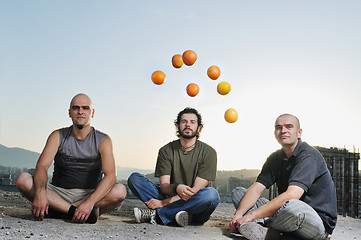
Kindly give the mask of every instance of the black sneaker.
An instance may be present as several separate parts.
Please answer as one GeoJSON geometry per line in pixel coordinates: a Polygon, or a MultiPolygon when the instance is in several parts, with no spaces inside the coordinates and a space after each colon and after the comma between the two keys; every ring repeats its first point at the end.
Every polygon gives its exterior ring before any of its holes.
{"type": "Polygon", "coordinates": [[[149,222],[148,221],[153,224],[156,224],[156,210],[148,209],[144,209],[134,208],[134,215],[137,223],[145,222],[149,222]]]}

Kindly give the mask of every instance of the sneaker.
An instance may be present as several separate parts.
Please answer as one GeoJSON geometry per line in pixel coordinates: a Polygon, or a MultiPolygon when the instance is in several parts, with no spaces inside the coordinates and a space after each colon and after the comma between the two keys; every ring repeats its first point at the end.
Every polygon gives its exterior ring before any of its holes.
{"type": "Polygon", "coordinates": [[[134,208],[134,213],[137,224],[138,223],[149,221],[150,223],[155,224],[156,222],[155,217],[156,219],[156,210],[148,209],[144,209],[134,208]]]}
{"type": "Polygon", "coordinates": [[[190,224],[191,220],[191,215],[190,215],[185,211],[179,211],[175,216],[175,218],[176,222],[179,226],[184,227],[190,224]]]}
{"type": "Polygon", "coordinates": [[[266,236],[267,232],[267,228],[264,227],[259,224],[254,222],[252,222],[243,224],[239,227],[239,231],[246,239],[251,240],[264,240],[266,236]]]}

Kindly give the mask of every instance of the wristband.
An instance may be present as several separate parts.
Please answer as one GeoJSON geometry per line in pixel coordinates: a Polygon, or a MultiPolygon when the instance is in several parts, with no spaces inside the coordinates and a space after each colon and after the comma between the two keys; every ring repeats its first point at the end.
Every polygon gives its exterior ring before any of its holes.
{"type": "Polygon", "coordinates": [[[174,195],[177,195],[177,191],[176,190],[179,184],[173,184],[173,191],[174,195]]]}

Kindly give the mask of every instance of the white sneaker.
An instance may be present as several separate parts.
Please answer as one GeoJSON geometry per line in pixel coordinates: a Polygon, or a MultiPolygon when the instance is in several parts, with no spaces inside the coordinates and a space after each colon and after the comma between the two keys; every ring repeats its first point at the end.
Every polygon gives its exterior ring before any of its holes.
{"type": "Polygon", "coordinates": [[[188,226],[191,221],[191,216],[185,211],[179,211],[175,216],[176,223],[180,226],[183,227],[188,226]]]}
{"type": "Polygon", "coordinates": [[[146,222],[146,221],[150,221],[150,223],[155,224],[156,224],[155,218],[156,216],[156,210],[148,209],[144,209],[134,208],[134,215],[137,223],[146,222]]]}
{"type": "Polygon", "coordinates": [[[249,222],[251,223],[245,223],[240,226],[238,230],[243,236],[249,240],[264,240],[266,236],[267,232],[267,228],[264,227],[259,224],[254,222],[249,222]]]}

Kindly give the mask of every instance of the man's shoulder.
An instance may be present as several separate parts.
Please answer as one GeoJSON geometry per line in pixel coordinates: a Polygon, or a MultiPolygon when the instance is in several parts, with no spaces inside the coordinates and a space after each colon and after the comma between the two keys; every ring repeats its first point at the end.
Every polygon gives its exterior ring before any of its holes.
{"type": "Polygon", "coordinates": [[[206,143],[199,140],[197,140],[197,141],[201,147],[202,147],[208,150],[216,152],[215,149],[206,143]]]}
{"type": "Polygon", "coordinates": [[[322,157],[321,153],[315,148],[307,143],[308,142],[302,142],[302,146],[301,144],[298,152],[298,155],[309,155],[320,156],[322,157]]]}
{"type": "Polygon", "coordinates": [[[95,130],[93,131],[97,134],[96,135],[104,136],[108,136],[109,135],[99,130],[94,128],[94,127],[91,128],[95,130]]]}
{"type": "Polygon", "coordinates": [[[72,131],[72,126],[67,126],[69,127],[63,127],[55,130],[52,132],[57,132],[63,137],[64,137],[71,133],[72,131]]]}
{"type": "Polygon", "coordinates": [[[179,140],[176,140],[169,142],[161,147],[160,150],[160,151],[164,151],[173,149],[177,146],[179,145],[179,140]]]}
{"type": "Polygon", "coordinates": [[[268,159],[283,158],[284,154],[284,151],[281,149],[279,149],[275,151],[269,155],[268,159]]]}

